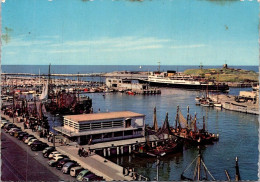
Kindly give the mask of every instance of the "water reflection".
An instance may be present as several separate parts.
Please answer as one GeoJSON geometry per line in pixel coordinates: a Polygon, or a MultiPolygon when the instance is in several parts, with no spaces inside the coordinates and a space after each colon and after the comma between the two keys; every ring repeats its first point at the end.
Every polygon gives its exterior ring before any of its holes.
{"type": "MultiPolygon", "coordinates": [[[[258,139],[258,116],[225,110],[219,110],[215,108],[206,108],[195,105],[195,97],[202,93],[195,91],[191,91],[176,89],[162,89],[162,95],[148,95],[150,96],[137,95],[133,96],[124,94],[106,93],[104,99],[103,94],[99,93],[87,94],[93,101],[94,112],[97,112],[100,108],[100,112],[128,110],[146,115],[145,120],[146,124],[152,125],[153,117],[153,108],[157,106],[157,113],[158,125],[161,126],[165,118],[165,113],[169,111],[169,121],[170,125],[174,125],[177,106],[179,105],[182,113],[185,117],[187,114],[187,104],[190,108],[190,114],[194,116],[195,111],[197,113],[199,129],[202,127],[203,116],[205,116],[206,122],[206,128],[213,133],[219,133],[220,137],[219,141],[213,145],[206,146],[203,150],[203,157],[208,169],[217,180],[226,180],[226,176],[224,170],[227,169],[234,180],[235,169],[234,168],[235,157],[238,156],[239,160],[241,176],[243,180],[257,180],[258,139]]],[[[186,167],[198,154],[198,150],[196,147],[187,148],[180,154],[168,155],[160,159],[162,160],[159,168],[160,176],[160,180],[180,180],[180,175],[186,167]]],[[[141,174],[153,180],[156,175],[155,158],[141,158],[133,155],[110,159],[117,163],[124,166],[133,167],[141,174]]],[[[238,93],[239,89],[231,90],[232,93],[238,93]]]]}

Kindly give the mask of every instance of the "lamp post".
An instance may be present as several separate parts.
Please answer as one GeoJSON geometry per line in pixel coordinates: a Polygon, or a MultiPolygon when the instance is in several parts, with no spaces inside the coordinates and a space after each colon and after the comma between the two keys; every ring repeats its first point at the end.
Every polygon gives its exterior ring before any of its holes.
{"type": "Polygon", "coordinates": [[[55,119],[54,121],[55,116],[59,116],[59,114],[55,114],[57,115],[53,115],[53,127],[52,125],[53,131],[53,145],[55,148],[55,128],[54,130],[55,124],[55,119]]]}

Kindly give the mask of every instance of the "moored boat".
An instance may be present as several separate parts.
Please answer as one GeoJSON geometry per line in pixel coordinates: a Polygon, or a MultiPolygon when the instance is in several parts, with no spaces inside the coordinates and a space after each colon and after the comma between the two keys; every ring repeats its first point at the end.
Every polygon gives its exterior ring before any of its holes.
{"type": "Polygon", "coordinates": [[[221,84],[206,80],[207,79],[197,76],[197,77],[189,75],[185,75],[181,73],[176,73],[173,75],[167,72],[154,72],[145,79],[139,79],[139,82],[144,83],[149,83],[149,85],[154,86],[168,87],[181,88],[199,90],[204,90],[208,89],[208,91],[220,91],[225,92],[229,90],[229,86],[226,84],[221,84]]]}

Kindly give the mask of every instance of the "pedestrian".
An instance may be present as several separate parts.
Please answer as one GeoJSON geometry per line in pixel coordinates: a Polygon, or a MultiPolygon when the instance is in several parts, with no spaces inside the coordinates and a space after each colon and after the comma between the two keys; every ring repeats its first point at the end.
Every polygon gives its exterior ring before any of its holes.
{"type": "Polygon", "coordinates": [[[85,155],[85,151],[83,147],[82,147],[81,151],[83,152],[81,152],[83,157],[85,155]]]}
{"type": "Polygon", "coordinates": [[[24,121],[23,126],[24,124],[24,129],[27,129],[26,123],[24,121]]]}
{"type": "Polygon", "coordinates": [[[78,154],[81,158],[82,153],[82,149],[80,147],[78,150],[78,154]]]}

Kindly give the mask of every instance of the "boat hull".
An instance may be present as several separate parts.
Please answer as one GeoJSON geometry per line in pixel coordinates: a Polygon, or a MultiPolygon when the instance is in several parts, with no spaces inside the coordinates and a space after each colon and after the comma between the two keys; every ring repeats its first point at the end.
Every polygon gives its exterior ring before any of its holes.
{"type": "Polygon", "coordinates": [[[166,87],[179,88],[189,89],[196,90],[206,90],[211,91],[228,92],[229,90],[229,86],[227,85],[205,85],[185,84],[166,83],[160,82],[153,82],[146,80],[141,80],[138,82],[143,83],[149,83],[150,86],[166,87]]]}

